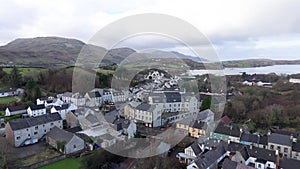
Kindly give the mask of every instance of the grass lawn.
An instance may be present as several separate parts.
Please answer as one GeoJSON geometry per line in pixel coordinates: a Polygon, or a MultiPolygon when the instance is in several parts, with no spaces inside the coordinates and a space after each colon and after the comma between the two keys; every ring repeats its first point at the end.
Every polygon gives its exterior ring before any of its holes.
{"type": "Polygon", "coordinates": [[[8,97],[0,98],[0,104],[8,103],[16,101],[16,98],[12,96],[13,97],[8,97]]]}
{"type": "MultiPolygon", "coordinates": [[[[27,74],[31,72],[43,70],[45,68],[31,67],[17,67],[20,72],[22,75],[27,74]]],[[[13,68],[3,68],[3,69],[6,73],[10,73],[11,72],[13,68]]]]}
{"type": "Polygon", "coordinates": [[[44,166],[37,169],[80,169],[80,165],[82,158],[68,158],[61,160],[44,166]]]}
{"type": "Polygon", "coordinates": [[[97,72],[107,75],[112,74],[114,74],[115,71],[113,70],[108,70],[100,69],[96,69],[97,72]]]}
{"type": "Polygon", "coordinates": [[[22,116],[20,115],[14,115],[16,116],[12,116],[6,117],[4,118],[5,122],[6,123],[12,120],[22,119],[22,116]]]}
{"type": "Polygon", "coordinates": [[[5,111],[0,111],[0,116],[4,116],[5,115],[5,111]]]}

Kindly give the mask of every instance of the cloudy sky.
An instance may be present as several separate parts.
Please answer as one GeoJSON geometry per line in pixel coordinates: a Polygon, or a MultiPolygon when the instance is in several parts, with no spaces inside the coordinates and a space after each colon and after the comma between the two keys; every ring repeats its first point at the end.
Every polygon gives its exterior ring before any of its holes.
{"type": "MultiPolygon", "coordinates": [[[[158,13],[171,15],[182,19],[193,25],[207,36],[214,46],[221,60],[257,58],[284,59],[300,59],[299,55],[300,51],[300,11],[300,0],[225,0],[202,0],[189,1],[175,0],[170,1],[164,0],[126,0],[87,0],[83,1],[75,0],[46,0],[42,1],[34,0],[0,0],[0,45],[4,45],[17,38],[27,38],[45,36],[58,36],[78,39],[87,42],[100,30],[107,25],[124,17],[144,13],[158,13]]],[[[185,47],[179,46],[172,46],[164,45],[169,42],[165,40],[153,40],[155,45],[148,48],[160,48],[164,50],[177,50],[189,54],[185,47]]],[[[137,38],[136,44],[142,44],[137,38]]],[[[131,40],[131,43],[136,43],[131,40]]]]}

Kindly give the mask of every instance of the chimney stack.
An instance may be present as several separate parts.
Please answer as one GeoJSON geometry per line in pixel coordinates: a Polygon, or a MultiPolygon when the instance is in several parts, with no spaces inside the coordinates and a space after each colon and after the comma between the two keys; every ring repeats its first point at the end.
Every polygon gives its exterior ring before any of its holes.
{"type": "Polygon", "coordinates": [[[280,158],[279,155],[279,151],[277,150],[275,151],[276,159],[276,169],[279,169],[279,162],[280,158]]]}

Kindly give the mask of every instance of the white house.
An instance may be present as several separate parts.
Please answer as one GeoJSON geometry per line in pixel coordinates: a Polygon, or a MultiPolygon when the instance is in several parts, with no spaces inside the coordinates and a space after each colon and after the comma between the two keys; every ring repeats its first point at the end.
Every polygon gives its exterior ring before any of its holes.
{"type": "Polygon", "coordinates": [[[70,92],[66,92],[60,95],[58,95],[58,98],[62,98],[60,99],[66,103],[70,103],[71,102],[71,98],[73,94],[70,92]]]}
{"type": "Polygon", "coordinates": [[[91,107],[99,106],[101,103],[101,95],[99,91],[96,91],[92,92],[87,92],[84,97],[86,100],[86,106],[91,107]]]}
{"type": "Polygon", "coordinates": [[[113,92],[112,93],[112,99],[114,103],[120,103],[121,101],[121,103],[126,101],[126,97],[124,93],[123,92],[115,91],[113,92]]]}
{"type": "Polygon", "coordinates": [[[300,83],[300,79],[292,78],[290,78],[289,81],[291,83],[300,83]]]}
{"type": "Polygon", "coordinates": [[[19,89],[14,90],[16,89],[1,90],[0,91],[0,98],[3,97],[16,96],[20,95],[24,93],[24,89],[18,88],[19,89]]]}
{"type": "Polygon", "coordinates": [[[63,124],[62,125],[62,120],[59,114],[57,113],[52,113],[54,114],[49,114],[43,115],[36,117],[26,118],[18,120],[13,120],[7,123],[5,128],[6,130],[6,137],[9,142],[10,143],[14,146],[17,147],[25,145],[33,144],[37,142],[43,137],[55,126],[61,129],[63,124]]]}
{"type": "Polygon", "coordinates": [[[77,92],[78,93],[73,94],[71,98],[71,101],[74,105],[79,106],[85,106],[86,102],[86,100],[81,94],[77,92]]]}
{"type": "Polygon", "coordinates": [[[46,114],[46,110],[45,105],[41,104],[43,105],[30,105],[27,110],[28,115],[32,117],[40,116],[46,114]]]}
{"type": "Polygon", "coordinates": [[[6,108],[5,113],[6,113],[5,116],[9,116],[21,114],[26,114],[27,112],[27,106],[23,105],[19,105],[19,106],[10,107],[6,108]]]}
{"type": "Polygon", "coordinates": [[[39,105],[44,104],[46,108],[47,107],[58,106],[63,104],[64,102],[62,100],[51,97],[47,97],[49,98],[38,98],[36,101],[37,105],[39,105]]]}
{"type": "Polygon", "coordinates": [[[52,113],[56,113],[56,112],[60,114],[61,117],[64,121],[66,118],[66,114],[69,112],[77,110],[77,106],[76,106],[73,104],[62,104],[64,105],[57,106],[53,106],[50,111],[52,113]]]}
{"type": "Polygon", "coordinates": [[[57,127],[53,127],[50,131],[50,132],[47,133],[46,138],[47,143],[58,150],[64,153],[65,154],[69,154],[81,152],[83,151],[85,146],[84,141],[83,139],[72,133],[61,129],[57,127]],[[60,146],[59,143],[64,143],[64,144],[60,146]]]}
{"type": "Polygon", "coordinates": [[[98,137],[98,141],[96,142],[100,143],[100,147],[105,148],[109,147],[116,143],[117,141],[117,139],[111,135],[107,133],[98,137]]]}

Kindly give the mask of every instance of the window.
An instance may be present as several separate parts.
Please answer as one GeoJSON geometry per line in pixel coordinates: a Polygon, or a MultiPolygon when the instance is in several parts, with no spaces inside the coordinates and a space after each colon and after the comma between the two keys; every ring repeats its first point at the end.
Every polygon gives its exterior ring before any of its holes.
{"type": "Polygon", "coordinates": [[[74,150],[76,147],[75,143],[73,146],[74,150]]]}
{"type": "Polygon", "coordinates": [[[28,131],[28,128],[25,130],[28,131]]]}
{"type": "Polygon", "coordinates": [[[44,127],[45,127],[44,123],[43,126],[44,127]]]}
{"type": "Polygon", "coordinates": [[[39,132],[34,132],[34,135],[37,135],[38,133],[39,132]]]}
{"type": "Polygon", "coordinates": [[[30,134],[28,134],[28,137],[30,137],[30,134]]]}
{"type": "Polygon", "coordinates": [[[38,130],[38,126],[35,126],[35,130],[38,130]]]}
{"type": "Polygon", "coordinates": [[[45,133],[48,131],[44,130],[45,133]]]}
{"type": "Polygon", "coordinates": [[[284,153],[288,153],[288,148],[285,147],[284,149],[284,153]]]}
{"type": "Polygon", "coordinates": [[[274,145],[270,145],[270,149],[273,150],[274,149],[274,145]]]}
{"type": "Polygon", "coordinates": [[[20,136],[17,136],[16,139],[19,140],[20,138],[20,136]]]}
{"type": "Polygon", "coordinates": [[[51,123],[51,126],[53,126],[53,123],[51,123]]]}

